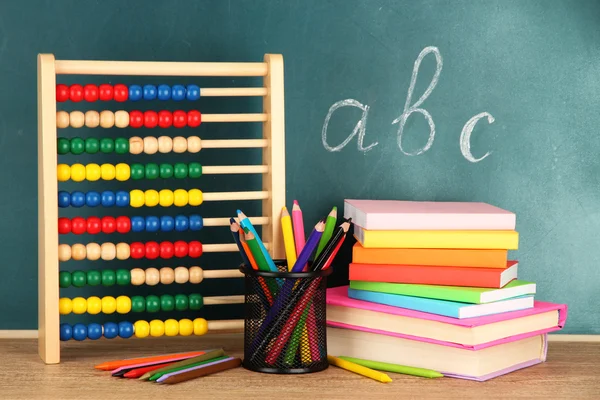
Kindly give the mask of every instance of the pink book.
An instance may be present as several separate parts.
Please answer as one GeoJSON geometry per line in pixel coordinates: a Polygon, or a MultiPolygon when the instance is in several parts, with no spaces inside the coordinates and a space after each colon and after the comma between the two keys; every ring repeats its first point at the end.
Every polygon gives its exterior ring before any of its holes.
{"type": "Polygon", "coordinates": [[[388,200],[363,200],[347,199],[344,203],[344,218],[351,218],[354,224],[368,230],[516,230],[516,214],[486,203],[478,202],[440,202],[418,201],[388,200]]]}

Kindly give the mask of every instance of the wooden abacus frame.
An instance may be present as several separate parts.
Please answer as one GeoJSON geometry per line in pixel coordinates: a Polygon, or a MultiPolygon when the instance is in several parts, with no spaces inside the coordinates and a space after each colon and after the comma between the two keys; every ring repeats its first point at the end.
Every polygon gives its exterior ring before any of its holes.
{"type": "MultiPolygon", "coordinates": [[[[57,159],[57,120],[56,75],[176,76],[196,77],[205,76],[228,76],[263,77],[263,88],[213,88],[203,89],[202,96],[263,96],[263,114],[216,114],[203,116],[203,122],[221,122],[254,121],[263,123],[263,140],[240,140],[239,146],[230,146],[234,140],[214,140],[208,147],[263,147],[263,164],[269,168],[263,175],[263,195],[255,198],[262,199],[263,222],[262,237],[273,258],[284,258],[284,251],[281,227],[276,218],[285,204],[285,151],[284,78],[283,57],[279,54],[265,54],[263,62],[145,62],[58,60],[51,54],[39,54],[38,59],[38,217],[39,303],[38,320],[40,357],[47,364],[60,363],[59,310],[58,204],[57,159]]],[[[209,321],[209,325],[226,329],[240,325],[227,321],[209,321]]]]}

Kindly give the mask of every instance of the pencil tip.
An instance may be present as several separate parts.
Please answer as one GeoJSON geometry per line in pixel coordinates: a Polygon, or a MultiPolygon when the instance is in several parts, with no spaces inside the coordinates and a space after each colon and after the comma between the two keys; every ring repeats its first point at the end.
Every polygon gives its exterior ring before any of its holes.
{"type": "Polygon", "coordinates": [[[296,200],[294,200],[293,203],[295,205],[299,205],[298,201],[296,200]]]}

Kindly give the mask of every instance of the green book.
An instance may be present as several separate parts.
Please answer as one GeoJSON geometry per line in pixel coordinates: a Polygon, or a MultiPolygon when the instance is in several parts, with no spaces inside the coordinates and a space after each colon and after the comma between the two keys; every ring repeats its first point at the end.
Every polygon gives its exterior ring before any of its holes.
{"type": "Polygon", "coordinates": [[[513,280],[500,289],[494,288],[463,287],[455,286],[427,285],[358,281],[350,281],[350,288],[359,290],[426,298],[443,300],[456,302],[478,304],[489,303],[508,299],[526,295],[534,295],[536,292],[536,283],[519,280],[513,280]]]}

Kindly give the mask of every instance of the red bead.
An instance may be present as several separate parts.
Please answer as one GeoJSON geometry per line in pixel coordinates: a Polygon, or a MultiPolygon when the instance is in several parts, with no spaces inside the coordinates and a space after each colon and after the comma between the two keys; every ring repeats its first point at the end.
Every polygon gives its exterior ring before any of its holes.
{"type": "Polygon", "coordinates": [[[93,217],[88,217],[87,221],[87,233],[92,234],[97,234],[101,232],[102,231],[101,226],[101,219],[98,217],[91,216],[93,217]]]}
{"type": "Polygon", "coordinates": [[[191,241],[188,246],[189,248],[189,257],[196,258],[200,257],[202,255],[203,251],[202,247],[202,243],[198,241],[191,241]]]}
{"type": "Polygon", "coordinates": [[[71,229],[72,233],[77,234],[82,234],[86,232],[87,228],[87,223],[85,219],[81,217],[74,217],[71,221],[71,229]]]}
{"type": "Polygon", "coordinates": [[[160,254],[161,258],[166,259],[172,258],[174,253],[174,247],[173,243],[166,241],[164,241],[160,243],[160,254]]]}
{"type": "Polygon", "coordinates": [[[139,128],[143,126],[144,124],[144,115],[141,111],[137,110],[133,110],[135,111],[130,111],[129,116],[129,125],[133,128],[139,128]]]}
{"type": "Polygon", "coordinates": [[[186,126],[187,124],[187,115],[185,111],[178,110],[173,112],[173,126],[177,128],[182,128],[186,126]]]}
{"type": "Polygon", "coordinates": [[[158,243],[153,241],[149,242],[148,241],[145,245],[146,258],[151,259],[155,259],[159,256],[160,252],[160,247],[158,243]]]}
{"type": "Polygon", "coordinates": [[[117,232],[122,233],[127,233],[131,230],[131,225],[130,218],[125,216],[120,216],[116,218],[116,228],[117,232]]]}
{"type": "Polygon", "coordinates": [[[151,110],[149,110],[144,112],[144,126],[147,128],[153,128],[157,126],[158,120],[158,116],[156,112],[151,110]]]}
{"type": "Polygon", "coordinates": [[[128,97],[128,87],[122,84],[118,84],[114,86],[114,92],[113,97],[114,95],[114,100],[118,102],[123,102],[127,101],[128,97]]]}
{"type": "Polygon", "coordinates": [[[179,258],[182,258],[187,256],[188,252],[188,244],[184,241],[176,241],[174,244],[174,255],[179,258]]]}
{"type": "Polygon", "coordinates": [[[173,122],[173,116],[171,112],[167,110],[162,110],[158,112],[158,125],[162,128],[168,128],[172,126],[173,122]]]}
{"type": "Polygon", "coordinates": [[[117,225],[117,224],[114,217],[108,216],[103,216],[102,219],[101,223],[102,227],[102,232],[105,233],[111,233],[115,232],[117,225]]]}
{"type": "Polygon", "coordinates": [[[68,100],[70,91],[68,86],[63,84],[58,84],[56,87],[56,101],[59,102],[64,102],[68,100]]]}
{"type": "Polygon", "coordinates": [[[63,217],[62,217],[58,219],[58,228],[59,234],[67,234],[71,232],[71,223],[70,219],[63,217]]]}
{"type": "Polygon", "coordinates": [[[113,99],[113,89],[112,85],[106,84],[101,84],[99,87],[99,99],[102,101],[109,101],[113,99]]]}
{"type": "Polygon", "coordinates": [[[85,101],[90,102],[94,102],[98,100],[98,87],[95,85],[91,84],[87,84],[84,88],[84,97],[85,101]]]}
{"type": "Polygon", "coordinates": [[[187,123],[189,127],[198,127],[201,123],[201,115],[200,111],[196,110],[189,110],[187,114],[187,123]]]}
{"type": "Polygon", "coordinates": [[[130,244],[130,257],[134,259],[140,259],[144,257],[145,255],[145,247],[143,243],[139,242],[134,242],[130,244]]]}
{"type": "Polygon", "coordinates": [[[71,101],[75,102],[79,102],[83,100],[83,87],[78,84],[74,84],[70,86],[69,91],[69,97],[71,101]]]}

